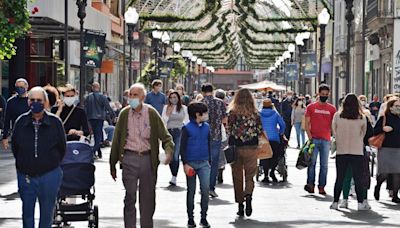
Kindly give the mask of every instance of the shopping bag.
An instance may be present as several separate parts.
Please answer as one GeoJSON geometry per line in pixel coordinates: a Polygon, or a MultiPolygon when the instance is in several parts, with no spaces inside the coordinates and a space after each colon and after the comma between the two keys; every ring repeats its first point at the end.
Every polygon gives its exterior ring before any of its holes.
{"type": "Polygon", "coordinates": [[[296,168],[301,169],[299,170],[306,168],[310,166],[313,152],[314,150],[315,145],[312,142],[312,140],[308,140],[303,146],[300,151],[298,157],[296,164],[296,168]]]}
{"type": "Polygon", "coordinates": [[[259,137],[259,144],[257,150],[257,158],[260,160],[272,158],[273,154],[272,148],[269,142],[269,141],[265,135],[259,137]]]}

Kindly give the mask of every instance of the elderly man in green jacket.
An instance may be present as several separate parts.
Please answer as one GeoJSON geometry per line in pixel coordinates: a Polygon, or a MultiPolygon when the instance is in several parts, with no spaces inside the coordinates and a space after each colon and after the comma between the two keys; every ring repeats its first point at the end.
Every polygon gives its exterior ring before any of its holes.
{"type": "Polygon", "coordinates": [[[174,148],[172,137],[168,132],[160,116],[156,110],[150,106],[144,103],[146,91],[143,85],[138,83],[131,86],[129,94],[129,105],[121,111],[115,131],[111,149],[110,160],[111,176],[115,181],[117,177],[116,172],[116,165],[118,161],[122,164],[122,179],[126,192],[124,203],[124,218],[125,228],[132,228],[136,227],[136,201],[137,189],[139,186],[139,193],[140,221],[141,227],[149,228],[153,226],[153,216],[155,209],[155,190],[157,175],[157,170],[159,163],[159,141],[161,141],[166,154],[165,164],[169,164],[174,148]]]}

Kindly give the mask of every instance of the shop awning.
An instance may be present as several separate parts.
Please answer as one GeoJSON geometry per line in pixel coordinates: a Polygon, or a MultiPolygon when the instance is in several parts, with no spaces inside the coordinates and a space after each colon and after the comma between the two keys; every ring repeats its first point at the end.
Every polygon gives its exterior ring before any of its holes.
{"type": "Polygon", "coordinates": [[[280,91],[284,91],[286,90],[284,86],[277,85],[276,83],[266,80],[264,81],[263,81],[255,83],[243,85],[239,85],[240,88],[246,88],[250,90],[265,90],[280,91]]]}

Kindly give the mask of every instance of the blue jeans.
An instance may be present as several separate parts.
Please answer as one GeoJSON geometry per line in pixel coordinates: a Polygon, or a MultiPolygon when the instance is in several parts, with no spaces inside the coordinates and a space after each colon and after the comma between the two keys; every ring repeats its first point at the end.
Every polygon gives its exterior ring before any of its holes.
{"type": "Polygon", "coordinates": [[[192,176],[193,177],[186,176],[187,182],[187,212],[189,220],[194,218],[193,212],[194,208],[194,199],[196,188],[196,176],[199,176],[201,195],[201,218],[207,218],[208,205],[209,197],[210,165],[208,161],[192,161],[187,164],[192,167],[195,171],[196,175],[192,176]]]}
{"type": "Polygon", "coordinates": [[[23,224],[23,228],[34,228],[34,218],[35,204],[37,199],[39,200],[40,210],[40,215],[39,228],[50,228],[52,224],[53,220],[53,215],[58,192],[62,181],[62,171],[60,167],[48,172],[41,176],[35,177],[30,177],[21,173],[17,171],[18,189],[22,202],[22,206],[23,214],[22,212],[23,224]]]}
{"type": "Polygon", "coordinates": [[[89,121],[92,128],[93,133],[94,137],[94,141],[95,141],[94,145],[92,149],[94,156],[98,151],[98,155],[101,156],[101,149],[100,151],[102,140],[103,142],[103,128],[104,120],[96,119],[90,119],[89,121]]]}
{"type": "Polygon", "coordinates": [[[299,146],[302,146],[305,142],[305,132],[302,128],[301,126],[301,122],[297,122],[299,123],[294,123],[295,128],[296,132],[297,142],[299,146]]]}
{"type": "Polygon", "coordinates": [[[175,147],[171,163],[169,164],[172,175],[176,177],[178,173],[179,167],[179,158],[180,152],[181,134],[181,129],[175,128],[173,129],[168,129],[168,131],[171,135],[173,137],[173,141],[175,145],[175,147]]]}
{"type": "Polygon", "coordinates": [[[105,132],[107,136],[107,141],[112,142],[115,129],[115,126],[111,126],[111,125],[105,128],[104,129],[105,132]]]}
{"type": "Polygon", "coordinates": [[[308,173],[307,184],[311,185],[315,185],[315,173],[316,165],[318,154],[319,154],[320,159],[320,163],[319,182],[318,187],[324,187],[326,186],[327,178],[328,166],[328,162],[330,147],[330,141],[329,141],[322,139],[313,139],[313,143],[315,144],[315,148],[312,155],[312,160],[311,164],[308,168],[308,173]]]}
{"type": "Polygon", "coordinates": [[[219,166],[219,160],[221,148],[221,141],[218,141],[212,140],[210,144],[211,144],[211,149],[210,147],[211,155],[211,164],[210,183],[210,190],[213,191],[215,190],[215,187],[217,179],[219,166]]]}

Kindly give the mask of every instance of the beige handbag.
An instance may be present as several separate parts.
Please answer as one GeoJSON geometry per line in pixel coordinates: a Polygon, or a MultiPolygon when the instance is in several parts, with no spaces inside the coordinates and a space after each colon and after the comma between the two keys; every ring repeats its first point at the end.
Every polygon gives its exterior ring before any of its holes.
{"type": "Polygon", "coordinates": [[[266,135],[265,134],[261,134],[263,135],[259,137],[259,144],[257,150],[257,157],[259,160],[268,159],[272,158],[273,154],[272,148],[268,139],[266,135]]]}

